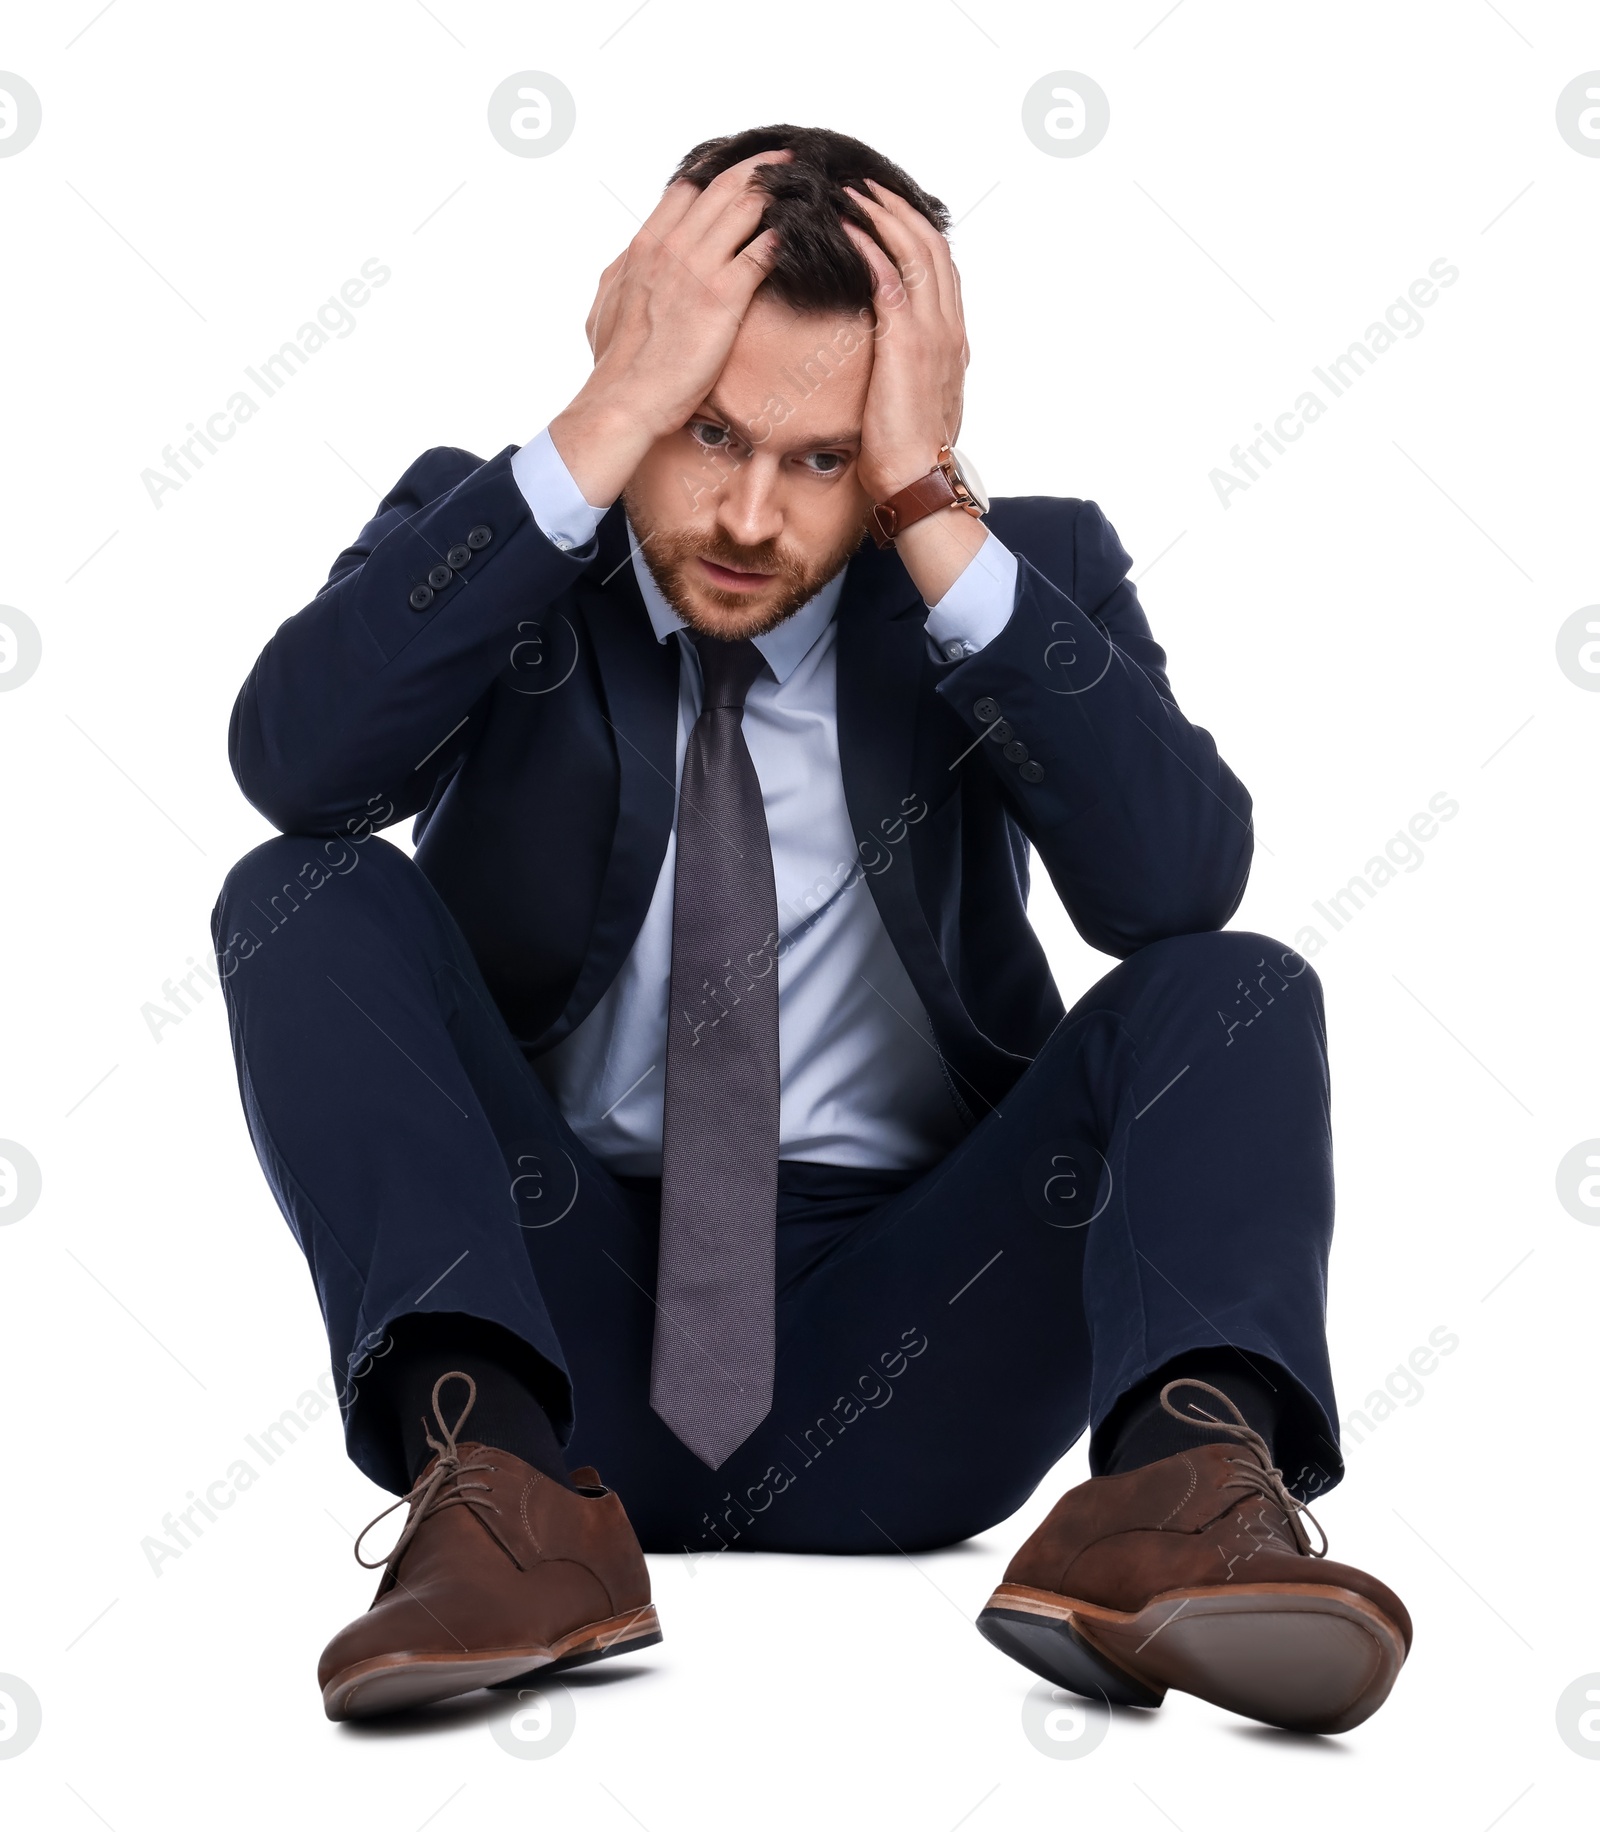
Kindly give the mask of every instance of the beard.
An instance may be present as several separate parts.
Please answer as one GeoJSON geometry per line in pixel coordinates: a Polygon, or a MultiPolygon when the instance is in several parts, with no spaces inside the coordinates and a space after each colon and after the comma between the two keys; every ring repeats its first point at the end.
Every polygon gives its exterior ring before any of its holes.
{"type": "Polygon", "coordinates": [[[801,554],[773,540],[751,548],[735,545],[718,532],[667,528],[652,520],[625,488],[624,507],[651,575],[667,603],[695,633],[727,637],[727,623],[709,623],[702,607],[709,605],[728,614],[742,613],[751,620],[738,626],[737,635],[746,638],[769,633],[800,609],[847,563],[867,532],[871,510],[864,511],[857,525],[842,535],[832,549],[820,555],[801,554]],[[759,595],[723,588],[710,581],[695,565],[700,558],[735,569],[773,574],[759,595]]]}

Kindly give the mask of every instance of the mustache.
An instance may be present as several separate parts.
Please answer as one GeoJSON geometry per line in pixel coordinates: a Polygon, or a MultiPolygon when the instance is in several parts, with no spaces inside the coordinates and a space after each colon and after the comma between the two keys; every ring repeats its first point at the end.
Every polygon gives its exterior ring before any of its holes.
{"type": "Polygon", "coordinates": [[[741,548],[719,543],[710,547],[697,548],[697,556],[735,570],[766,573],[795,573],[802,570],[801,564],[792,557],[780,551],[774,543],[766,543],[754,548],[741,548]]]}
{"type": "Polygon", "coordinates": [[[808,577],[810,564],[806,558],[784,549],[776,542],[766,542],[753,547],[745,547],[723,541],[690,535],[681,535],[674,538],[658,539],[651,544],[658,562],[677,570],[687,567],[698,558],[739,571],[769,575],[782,582],[797,586],[808,577]]]}

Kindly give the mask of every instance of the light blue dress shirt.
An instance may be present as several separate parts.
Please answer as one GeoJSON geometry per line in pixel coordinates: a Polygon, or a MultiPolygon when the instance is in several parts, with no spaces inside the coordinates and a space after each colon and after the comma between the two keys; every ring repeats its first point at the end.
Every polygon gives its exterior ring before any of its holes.
{"type": "MultiPolygon", "coordinates": [[[[866,877],[872,869],[908,870],[907,837],[863,855],[852,829],[839,766],[835,693],[837,608],[847,570],[843,568],[778,628],[752,639],[768,663],[747,694],[742,728],[761,786],[773,861],[779,924],[780,1157],[859,1167],[923,1168],[939,1160],[968,1128],[945,1076],[927,1016],[884,927],[866,877]]],[[[619,1174],[660,1176],[676,847],[676,820],[644,922],[616,979],[583,1022],[533,1064],[568,1122],[601,1163],[619,1174]]],[[[950,663],[983,647],[1006,625],[1014,601],[1017,560],[991,533],[948,592],[927,614],[928,639],[935,660],[950,663]]],[[[588,505],[545,429],[513,456],[511,469],[540,529],[560,548],[583,558],[605,511],[588,505]]],[[[657,640],[680,645],[676,780],[704,693],[698,653],[650,573],[629,527],[632,565],[657,640]]]]}

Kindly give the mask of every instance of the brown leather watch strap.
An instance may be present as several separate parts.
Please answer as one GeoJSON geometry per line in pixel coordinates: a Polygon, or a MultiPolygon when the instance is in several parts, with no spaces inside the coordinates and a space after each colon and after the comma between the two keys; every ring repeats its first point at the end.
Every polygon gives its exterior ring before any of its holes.
{"type": "Polygon", "coordinates": [[[953,488],[943,468],[937,467],[875,506],[871,518],[875,540],[880,549],[891,547],[895,537],[907,527],[928,515],[958,503],[961,499],[953,488]]]}

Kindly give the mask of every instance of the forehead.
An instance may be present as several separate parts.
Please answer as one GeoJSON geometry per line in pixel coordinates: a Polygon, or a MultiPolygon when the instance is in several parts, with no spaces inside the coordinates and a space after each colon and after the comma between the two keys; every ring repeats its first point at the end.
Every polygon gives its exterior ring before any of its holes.
{"type": "Polygon", "coordinates": [[[772,429],[763,442],[770,447],[794,448],[808,442],[858,435],[872,366],[871,323],[854,313],[800,313],[778,302],[757,298],[748,309],[724,368],[705,402],[743,430],[757,422],[772,429]]]}

